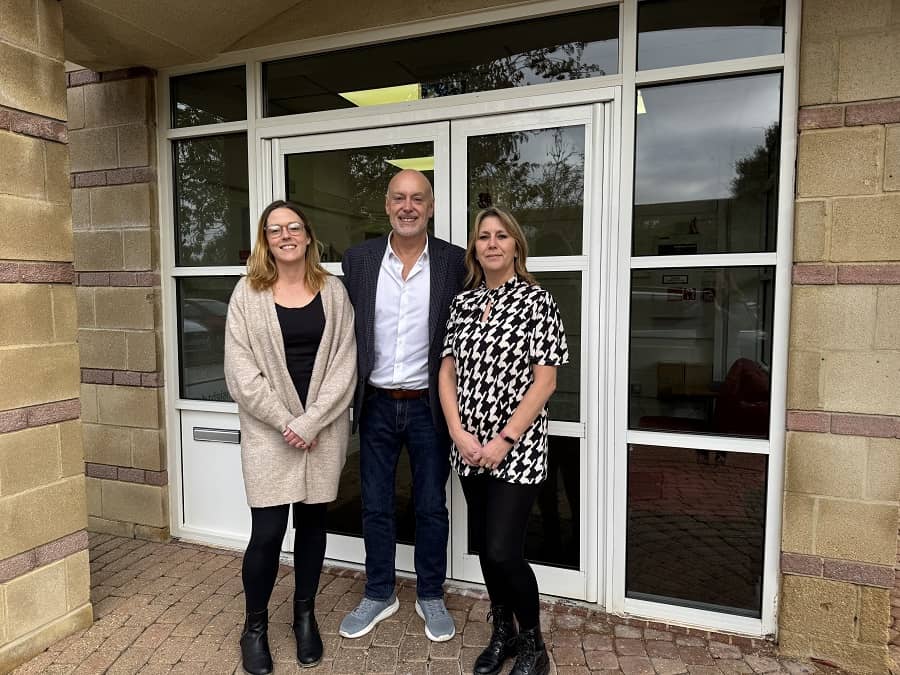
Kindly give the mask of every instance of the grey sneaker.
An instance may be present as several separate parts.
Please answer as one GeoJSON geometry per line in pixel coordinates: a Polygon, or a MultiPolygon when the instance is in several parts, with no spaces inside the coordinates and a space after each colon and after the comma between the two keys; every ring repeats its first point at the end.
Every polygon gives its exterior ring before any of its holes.
{"type": "Polygon", "coordinates": [[[368,633],[381,621],[396,613],[399,608],[399,602],[395,594],[387,600],[380,601],[364,597],[356,608],[351,611],[341,622],[339,630],[340,635],[347,638],[358,638],[368,633]]]}
{"type": "Polygon", "coordinates": [[[454,622],[447,609],[442,598],[433,599],[417,599],[415,605],[416,612],[425,622],[425,634],[433,642],[443,642],[452,639],[456,633],[454,622]]]}

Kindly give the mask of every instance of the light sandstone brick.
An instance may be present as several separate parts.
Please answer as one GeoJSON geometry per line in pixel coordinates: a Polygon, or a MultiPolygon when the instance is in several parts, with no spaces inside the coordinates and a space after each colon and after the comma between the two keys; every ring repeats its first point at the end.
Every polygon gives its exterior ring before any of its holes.
{"type": "Polygon", "coordinates": [[[66,561],[58,561],[16,578],[8,583],[6,589],[8,618],[11,631],[10,637],[14,640],[67,613],[66,573],[66,561]]]}
{"type": "Polygon", "coordinates": [[[885,157],[884,176],[884,191],[896,191],[900,190],[900,125],[891,125],[886,127],[885,157]]]}
{"type": "Polygon", "coordinates": [[[876,438],[869,438],[868,443],[867,483],[865,497],[870,500],[877,501],[900,501],[900,439],[876,438]]]}
{"type": "Polygon", "coordinates": [[[900,220],[900,194],[886,194],[877,196],[835,200],[833,207],[831,253],[831,259],[835,261],[889,261],[900,260],[900,239],[897,235],[897,225],[900,220]]]}
{"type": "Polygon", "coordinates": [[[879,190],[881,182],[881,173],[884,143],[884,131],[882,127],[861,127],[853,128],[816,130],[802,133],[799,140],[797,182],[798,197],[808,197],[873,194],[879,190]]]}
{"type": "Polygon", "coordinates": [[[161,487],[115,481],[102,481],[102,496],[103,518],[110,520],[117,520],[157,527],[165,527],[168,522],[167,510],[166,487],[161,487]]]}
{"type": "Polygon", "coordinates": [[[117,136],[115,127],[105,127],[101,128],[86,128],[70,131],[69,139],[72,172],[79,172],[111,169],[117,167],[117,136]]]}
{"type": "Polygon", "coordinates": [[[62,61],[64,57],[64,36],[62,11],[60,3],[54,0],[37,0],[38,16],[38,47],[41,53],[55,59],[62,61]]]}
{"type": "Polygon", "coordinates": [[[135,78],[85,85],[85,122],[87,127],[111,126],[146,122],[148,118],[149,100],[149,81],[145,78],[135,78]]]}
{"type": "Polygon", "coordinates": [[[108,288],[103,287],[95,289],[95,306],[97,327],[110,328],[151,329],[155,326],[154,315],[155,293],[152,289],[144,287],[128,288],[108,288]]]}
{"type": "Polygon", "coordinates": [[[38,41],[38,22],[33,0],[0,0],[0,39],[18,46],[35,49],[38,41]]]}
{"type": "Polygon", "coordinates": [[[791,346],[797,349],[812,350],[842,349],[847,350],[862,350],[871,349],[874,342],[877,290],[874,286],[848,286],[797,286],[793,287],[790,338],[791,346]]]}
{"type": "Polygon", "coordinates": [[[6,595],[5,597],[6,589],[5,584],[0,584],[0,645],[7,643],[9,641],[8,634],[8,624],[6,616],[6,595]]]}
{"type": "Polygon", "coordinates": [[[89,554],[85,549],[65,558],[66,572],[67,608],[70,611],[90,602],[90,577],[89,554]]]}
{"type": "Polygon", "coordinates": [[[810,554],[815,550],[813,545],[816,503],[815,498],[805,495],[786,493],[784,497],[782,540],[782,550],[790,552],[810,554]]]}
{"type": "Polygon", "coordinates": [[[859,635],[859,642],[878,645],[885,645],[888,640],[888,629],[891,624],[891,602],[890,591],[886,589],[862,586],[860,590],[859,635]]]}
{"type": "Polygon", "coordinates": [[[882,29],[889,22],[891,14],[891,0],[857,0],[851,4],[838,0],[815,0],[803,4],[802,30],[804,39],[816,39],[871,29],[882,29]]]}
{"type": "Polygon", "coordinates": [[[86,477],[85,482],[86,492],[87,510],[88,516],[100,516],[102,509],[102,500],[101,495],[102,491],[101,480],[96,478],[86,477]]]}
{"type": "Polygon", "coordinates": [[[838,68],[838,51],[839,47],[837,39],[818,41],[803,39],[800,45],[799,105],[804,106],[815,105],[835,102],[837,98],[838,68]]]}
{"type": "Polygon", "coordinates": [[[94,289],[89,287],[75,287],[78,322],[78,326],[84,328],[95,327],[94,298],[94,289]]]}
{"type": "Polygon", "coordinates": [[[146,166],[150,164],[150,135],[148,127],[144,124],[128,125],[117,127],[118,141],[118,161],[120,167],[146,166]]]}
{"type": "Polygon", "coordinates": [[[822,382],[822,404],[825,409],[854,413],[897,415],[900,410],[900,351],[879,351],[875,352],[829,352],[824,356],[822,382]]]}
{"type": "Polygon", "coordinates": [[[787,398],[788,396],[788,408],[796,410],[814,410],[822,408],[820,374],[822,362],[822,355],[818,352],[798,350],[790,350],[789,361],[787,398]]]}
{"type": "Polygon", "coordinates": [[[92,226],[97,229],[148,228],[151,224],[151,195],[149,183],[99,187],[91,189],[91,212],[92,226]]]}
{"type": "Polygon", "coordinates": [[[0,323],[0,346],[23,344],[37,344],[53,342],[53,312],[50,286],[33,284],[0,284],[0,305],[3,309],[4,318],[0,323]]]}
{"type": "MultiPolygon", "coordinates": [[[[106,534],[128,538],[134,538],[135,528],[134,523],[108,519],[92,515],[88,517],[88,527],[91,532],[106,534]]],[[[102,485],[110,481],[100,481],[102,485]]]]}
{"type": "Polygon", "coordinates": [[[79,271],[110,271],[123,269],[123,242],[122,231],[104,231],[100,232],[80,230],[74,233],[74,248],[75,268],[79,271]]]}
{"type": "Polygon", "coordinates": [[[72,261],[72,242],[71,211],[68,205],[51,203],[45,201],[0,195],[0,223],[17,223],[18,227],[8,227],[0,228],[0,259],[12,260],[59,261],[72,261]]]}
{"type": "Polygon", "coordinates": [[[131,443],[130,430],[125,427],[102,424],[83,423],[83,442],[86,462],[119,466],[129,466],[131,462],[131,443]]]}
{"type": "Polygon", "coordinates": [[[862,675],[884,675],[888,673],[887,650],[886,645],[878,646],[861,644],[855,641],[849,642],[839,642],[824,638],[809,638],[804,656],[817,658],[836,665],[844,670],[862,675]]]}
{"type": "Polygon", "coordinates": [[[5,497],[54,482],[60,477],[59,446],[58,430],[54,424],[0,435],[0,497],[5,497]]]}
{"type": "Polygon", "coordinates": [[[154,527],[136,524],[134,527],[134,537],[142,540],[159,542],[164,543],[169,541],[171,536],[168,526],[162,527],[154,527]]]}
{"type": "Polygon", "coordinates": [[[97,385],[93,384],[80,384],[81,421],[83,422],[98,422],[97,389],[97,385]]]}
{"type": "Polygon", "coordinates": [[[70,420],[57,425],[59,437],[61,477],[83,475],[85,470],[84,459],[82,423],[78,420],[70,420]]]}
{"type": "Polygon", "coordinates": [[[827,259],[830,224],[830,210],[828,201],[800,201],[795,204],[794,239],[794,261],[799,262],[812,262],[823,261],[827,259]]]}
{"type": "Polygon", "coordinates": [[[857,602],[857,588],[852,584],[818,578],[788,575],[782,577],[781,604],[779,616],[779,625],[784,630],[837,641],[849,641],[855,639],[855,625],[857,602]]]}
{"type": "Polygon", "coordinates": [[[0,41],[0,105],[41,115],[59,120],[65,120],[65,73],[63,63],[38,54],[0,41]]]}
{"type": "Polygon", "coordinates": [[[18,554],[85,528],[86,522],[84,476],[74,476],[24,492],[0,499],[0,560],[18,554]]]}
{"type": "Polygon", "coordinates": [[[152,256],[152,244],[153,232],[149,228],[143,229],[123,230],[124,270],[145,271],[153,269],[152,256]]]}
{"type": "Polygon", "coordinates": [[[157,391],[151,388],[145,388],[103,385],[98,387],[98,396],[99,418],[101,424],[121,425],[133,427],[157,429],[159,425],[159,409],[157,391]]]}
{"type": "Polygon", "coordinates": [[[85,230],[90,228],[90,189],[71,189],[72,226],[74,230],[85,230]]]}
{"type": "Polygon", "coordinates": [[[79,329],[78,338],[82,368],[113,369],[122,370],[127,368],[126,351],[126,339],[125,332],[120,330],[107,330],[79,329]]]}
{"type": "Polygon", "coordinates": [[[878,289],[877,312],[875,332],[875,349],[896,349],[900,344],[900,286],[883,286],[878,289]]]}
{"type": "Polygon", "coordinates": [[[85,117],[84,102],[84,87],[72,87],[67,90],[67,103],[68,121],[67,125],[70,132],[71,139],[71,131],[84,128],[85,117]]]}
{"type": "Polygon", "coordinates": [[[77,309],[75,287],[68,285],[52,285],[51,292],[53,307],[53,322],[54,342],[75,342],[77,333],[77,309]]]}
{"type": "Polygon", "coordinates": [[[70,204],[71,198],[69,157],[69,150],[68,145],[45,140],[41,142],[44,152],[44,164],[46,195],[47,200],[55,203],[70,204]]]}
{"type": "Polygon", "coordinates": [[[0,193],[42,200],[45,196],[43,151],[40,139],[0,130],[0,156],[3,160],[0,164],[0,193]]]}
{"type": "Polygon", "coordinates": [[[44,626],[38,631],[32,633],[16,641],[0,645],[0,663],[15,665],[21,664],[40,654],[50,646],[77,631],[89,628],[93,621],[92,606],[85,605],[44,626]]]}
{"type": "Polygon", "coordinates": [[[0,350],[0,409],[11,409],[55,401],[78,398],[80,376],[77,346],[73,343],[67,344],[12,348],[0,350]]]}
{"type": "Polygon", "coordinates": [[[887,565],[893,565],[896,559],[898,507],[893,505],[821,499],[818,505],[815,538],[816,553],[825,557],[887,565]]]}
{"type": "Polygon", "coordinates": [[[865,485],[868,444],[867,439],[860,437],[798,432],[788,432],[786,448],[786,474],[785,489],[790,492],[849,498],[862,498],[865,485]]]}
{"type": "Polygon", "coordinates": [[[161,441],[161,434],[158,430],[146,429],[132,429],[132,465],[137,468],[159,471],[165,469],[165,459],[161,441]]]}
{"type": "Polygon", "coordinates": [[[127,363],[127,369],[135,371],[152,372],[157,370],[157,337],[155,331],[126,331],[127,363]]]}
{"type": "Polygon", "coordinates": [[[841,38],[839,53],[840,65],[838,83],[838,100],[843,101],[856,101],[895,97],[900,96],[900,70],[897,66],[900,61],[900,32],[893,31],[882,34],[870,34],[841,38]]]}

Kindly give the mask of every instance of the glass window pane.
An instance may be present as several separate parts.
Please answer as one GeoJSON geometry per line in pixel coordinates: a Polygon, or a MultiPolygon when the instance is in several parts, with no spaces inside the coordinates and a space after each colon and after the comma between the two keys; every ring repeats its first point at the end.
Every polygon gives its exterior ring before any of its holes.
{"type": "Polygon", "coordinates": [[[638,5],[638,69],[649,69],[781,53],[783,49],[784,0],[742,0],[738,2],[722,2],[718,0],[645,0],[638,5]]]}
{"type": "Polygon", "coordinates": [[[176,265],[184,266],[242,265],[249,256],[250,240],[249,215],[247,138],[245,133],[239,133],[173,141],[176,242],[176,265]]]}
{"type": "MultiPolygon", "coordinates": [[[[526,529],[525,556],[530,562],[545,565],[577,570],[580,566],[580,510],[581,440],[577,438],[557,436],[549,436],[548,474],[530,514],[526,529]]],[[[469,543],[469,554],[477,555],[477,548],[469,543]]]]}
{"type": "Polygon", "coordinates": [[[629,425],[634,429],[692,432],[764,438],[768,437],[770,402],[771,330],[773,317],[774,267],[735,267],[727,268],[654,269],[632,271],[629,383],[629,425]]]}
{"type": "Polygon", "coordinates": [[[635,160],[635,197],[633,235],[633,256],[684,254],[774,251],[776,240],[780,118],[781,74],[768,74],[643,88],[638,93],[635,160]]]}
{"type": "Polygon", "coordinates": [[[549,419],[559,421],[580,421],[581,338],[582,273],[578,271],[554,271],[533,273],[540,285],[551,293],[560,310],[569,350],[569,363],[557,369],[557,387],[548,404],[549,419]]]}
{"type": "Polygon", "coordinates": [[[177,279],[180,392],[181,398],[214,401],[231,401],[224,378],[224,356],[225,326],[229,299],[239,276],[227,277],[201,277],[177,279]]]}
{"type": "Polygon", "coordinates": [[[761,606],[768,456],[757,454],[632,445],[628,448],[628,478],[626,556],[626,597],[760,618],[761,606]]]}
{"type": "Polygon", "coordinates": [[[525,231],[530,256],[581,255],[584,193],[585,128],[581,125],[475,136],[469,137],[467,154],[469,223],[473,222],[478,210],[492,205],[501,206],[513,212],[525,231]]]}
{"type": "MultiPolygon", "coordinates": [[[[433,142],[423,142],[345,149],[287,155],[285,159],[286,192],[289,199],[301,205],[323,247],[322,262],[340,262],[344,251],[353,245],[389,232],[391,228],[385,212],[385,197],[390,178],[402,168],[418,168],[433,182],[434,171],[433,142]]],[[[433,220],[427,229],[433,233],[433,220]]]]}
{"type": "Polygon", "coordinates": [[[175,77],[170,80],[172,127],[181,127],[237,121],[246,119],[247,102],[245,68],[241,66],[231,68],[175,77]]]}
{"type": "Polygon", "coordinates": [[[452,32],[384,44],[307,56],[263,64],[266,117],[392,103],[615,74],[618,69],[618,8],[613,6],[588,11],[452,32]]]}

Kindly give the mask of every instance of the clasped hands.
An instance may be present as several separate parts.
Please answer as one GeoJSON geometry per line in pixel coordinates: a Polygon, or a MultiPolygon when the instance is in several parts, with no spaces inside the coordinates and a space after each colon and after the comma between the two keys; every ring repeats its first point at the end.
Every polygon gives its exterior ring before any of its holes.
{"type": "Polygon", "coordinates": [[[463,430],[454,438],[454,442],[464,461],[468,465],[481,467],[493,470],[502,462],[509,450],[508,444],[497,436],[483,446],[473,434],[463,430]]]}
{"type": "Polygon", "coordinates": [[[302,438],[289,428],[286,428],[283,432],[283,436],[286,442],[291,446],[298,449],[308,450],[312,450],[318,445],[318,439],[314,439],[308,443],[302,438]]]}

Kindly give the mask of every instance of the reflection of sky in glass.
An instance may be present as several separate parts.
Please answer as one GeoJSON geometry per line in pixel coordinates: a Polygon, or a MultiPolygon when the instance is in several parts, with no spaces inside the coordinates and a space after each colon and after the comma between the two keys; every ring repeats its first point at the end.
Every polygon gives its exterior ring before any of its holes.
{"type": "Polygon", "coordinates": [[[635,201],[637,205],[729,198],[737,161],[753,154],[756,148],[764,144],[765,130],[779,121],[780,91],[780,73],[643,88],[641,92],[647,112],[636,117],[635,201]]]}
{"type": "Polygon", "coordinates": [[[701,27],[654,31],[640,34],[638,46],[638,68],[642,70],[755,56],[780,53],[782,48],[782,26],[736,26],[732,27],[701,27]]]}
{"type": "MultiPolygon", "coordinates": [[[[618,39],[585,43],[581,56],[580,62],[588,72],[580,72],[580,77],[595,77],[618,73],[618,39]]],[[[552,80],[528,67],[523,67],[524,84],[530,85],[546,83],[552,80]]],[[[569,55],[560,47],[546,55],[545,60],[562,62],[568,59],[569,55]]],[[[571,72],[565,77],[557,79],[580,79],[578,74],[571,72]]]]}

